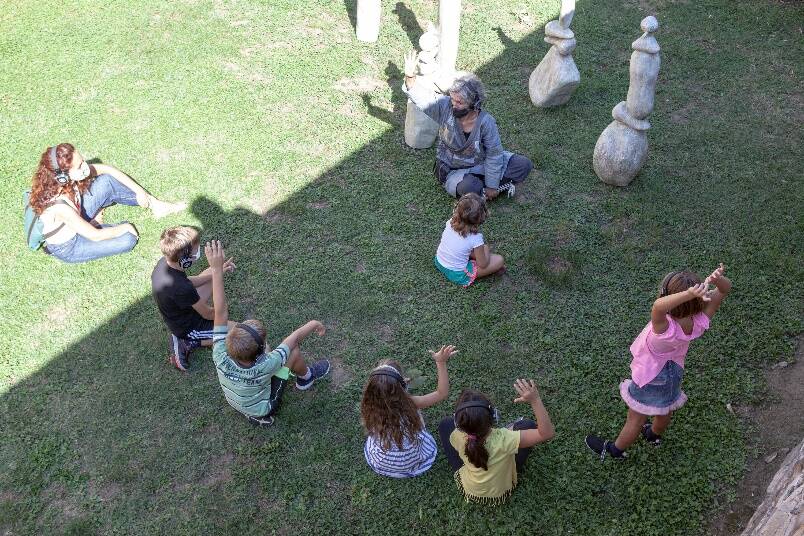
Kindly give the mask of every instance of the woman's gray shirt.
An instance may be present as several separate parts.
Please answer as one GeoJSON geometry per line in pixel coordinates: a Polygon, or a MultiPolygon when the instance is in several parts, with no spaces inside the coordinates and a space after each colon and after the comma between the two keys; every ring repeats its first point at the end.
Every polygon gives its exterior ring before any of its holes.
{"type": "Polygon", "coordinates": [[[436,94],[421,84],[415,84],[409,90],[403,81],[402,89],[416,106],[439,125],[439,141],[437,149],[437,159],[453,170],[448,175],[443,187],[453,196],[456,196],[456,187],[468,173],[484,176],[485,187],[497,189],[509,160],[513,153],[503,150],[496,122],[490,114],[481,110],[471,134],[467,137],[452,112],[451,99],[447,96],[436,94]]]}

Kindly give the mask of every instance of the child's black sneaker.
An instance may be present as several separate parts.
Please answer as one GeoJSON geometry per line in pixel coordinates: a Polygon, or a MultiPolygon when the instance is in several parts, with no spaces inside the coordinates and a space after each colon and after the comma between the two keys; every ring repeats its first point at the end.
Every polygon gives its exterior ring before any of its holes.
{"type": "Polygon", "coordinates": [[[613,441],[605,440],[604,439],[594,435],[588,435],[585,439],[586,446],[599,455],[601,461],[604,461],[607,454],[613,458],[619,460],[623,460],[627,458],[627,452],[621,451],[615,446],[613,441]]]}
{"type": "Polygon", "coordinates": [[[644,439],[650,444],[654,446],[658,446],[661,444],[662,440],[661,436],[656,434],[652,430],[652,423],[649,422],[644,425],[641,430],[641,434],[644,439]]]}
{"type": "Polygon", "coordinates": [[[183,339],[179,338],[172,334],[170,336],[171,353],[169,360],[176,368],[186,373],[189,367],[188,358],[194,348],[183,339]]]}
{"type": "Polygon", "coordinates": [[[310,376],[308,379],[304,380],[297,376],[296,384],[296,388],[302,390],[306,390],[310,388],[315,381],[327,375],[330,370],[330,362],[327,360],[320,360],[308,366],[310,372],[310,376]]]}
{"type": "Polygon", "coordinates": [[[274,418],[269,415],[268,416],[256,417],[252,416],[248,416],[248,421],[253,425],[261,427],[267,427],[271,426],[274,422],[274,418]]]}

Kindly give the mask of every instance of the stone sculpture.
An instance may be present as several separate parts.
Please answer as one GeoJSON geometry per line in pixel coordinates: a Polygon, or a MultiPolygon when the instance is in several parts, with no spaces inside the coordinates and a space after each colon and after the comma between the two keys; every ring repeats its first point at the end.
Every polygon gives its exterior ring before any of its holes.
{"type": "MultiPolygon", "coordinates": [[[[427,23],[427,29],[418,41],[421,51],[418,56],[418,70],[416,84],[423,84],[433,91],[443,93],[451,86],[457,76],[456,67],[459,36],[461,0],[439,0],[438,25],[437,29],[432,23],[427,23]]],[[[412,101],[408,98],[405,122],[405,143],[411,147],[420,149],[431,147],[437,138],[438,128],[437,124],[417,108],[412,101]]]]}
{"type": "Polygon", "coordinates": [[[545,36],[544,41],[552,45],[543,59],[532,73],[529,79],[529,92],[531,100],[536,106],[543,107],[559,106],[566,103],[580,82],[580,74],[571,55],[576,46],[574,34],[569,28],[574,15],[575,7],[575,0],[562,0],[560,15],[558,20],[550,21],[545,27],[545,36]]]}
{"type": "MultiPolygon", "coordinates": [[[[418,55],[417,77],[416,84],[422,84],[432,91],[438,91],[434,77],[438,74],[439,66],[437,59],[440,39],[439,32],[432,23],[427,22],[427,31],[419,38],[419,44],[421,51],[418,55]]],[[[437,123],[421,111],[412,101],[408,98],[405,122],[404,139],[408,146],[419,149],[431,147],[436,140],[438,127],[437,123]]]]}
{"type": "Polygon", "coordinates": [[[595,146],[593,158],[593,166],[596,174],[605,183],[618,186],[624,186],[630,183],[639,172],[647,157],[648,148],[647,131],[651,125],[646,119],[653,109],[656,83],[660,66],[660,47],[653,34],[660,26],[654,16],[648,16],[641,21],[642,36],[632,43],[633,52],[630,61],[630,83],[626,101],[621,102],[612,109],[613,120],[601,134],[595,146]]]}
{"type": "Polygon", "coordinates": [[[378,38],[381,21],[381,0],[357,0],[356,19],[356,36],[358,40],[366,42],[375,42],[378,38]]]}

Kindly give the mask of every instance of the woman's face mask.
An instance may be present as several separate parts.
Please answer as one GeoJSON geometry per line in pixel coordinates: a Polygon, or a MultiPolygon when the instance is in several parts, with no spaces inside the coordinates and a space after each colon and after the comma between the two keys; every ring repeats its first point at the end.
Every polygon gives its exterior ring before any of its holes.
{"type": "Polygon", "coordinates": [[[69,175],[71,180],[77,182],[84,180],[90,175],[90,167],[85,161],[77,168],[69,170],[69,175]]]}

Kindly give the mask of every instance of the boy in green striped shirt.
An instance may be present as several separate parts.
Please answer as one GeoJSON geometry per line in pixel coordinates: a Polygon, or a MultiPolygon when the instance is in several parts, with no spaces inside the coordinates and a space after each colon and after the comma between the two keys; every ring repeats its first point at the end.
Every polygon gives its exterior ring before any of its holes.
{"type": "Polygon", "coordinates": [[[325,327],[317,320],[310,321],[287,336],[277,348],[272,351],[265,346],[266,329],[259,320],[247,320],[228,328],[228,307],[223,284],[225,253],[219,241],[213,241],[206,244],[205,253],[212,271],[212,287],[214,312],[213,357],[219,381],[227,401],[232,407],[244,415],[254,424],[264,426],[272,424],[288,379],[288,367],[296,376],[296,387],[301,390],[308,390],[315,381],[328,374],[330,367],[329,360],[320,360],[308,366],[300,351],[299,345],[310,333],[315,332],[322,337],[325,333],[325,327]]]}

